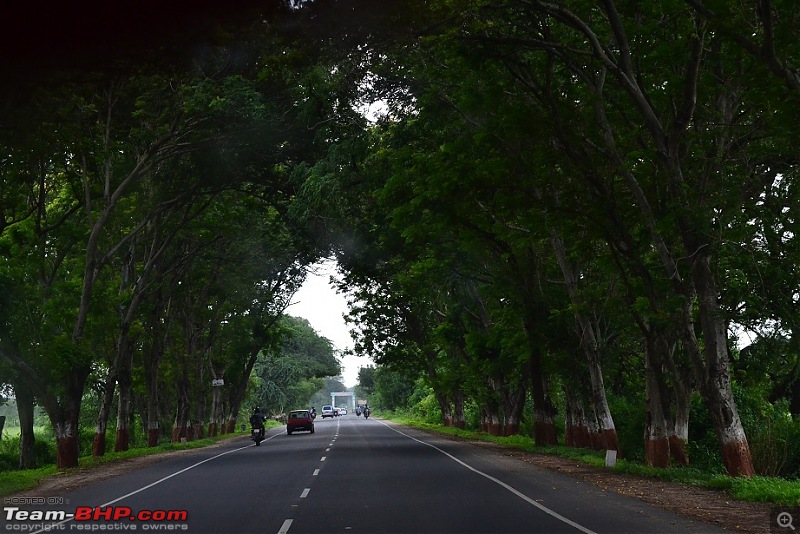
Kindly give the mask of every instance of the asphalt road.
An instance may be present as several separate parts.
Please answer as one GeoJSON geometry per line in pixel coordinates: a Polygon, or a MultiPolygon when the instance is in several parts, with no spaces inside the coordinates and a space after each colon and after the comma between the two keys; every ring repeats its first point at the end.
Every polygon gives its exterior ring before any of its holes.
{"type": "Polygon", "coordinates": [[[723,532],[713,526],[686,519],[632,499],[607,492],[574,478],[538,468],[485,448],[439,438],[399,425],[350,415],[332,419],[317,419],[315,434],[302,432],[287,436],[284,429],[273,429],[259,448],[244,439],[151,464],[134,472],[87,486],[41,502],[5,502],[0,531],[21,532],[129,531],[311,533],[537,533],[723,532]],[[59,518],[61,512],[75,516],[59,518]]]}

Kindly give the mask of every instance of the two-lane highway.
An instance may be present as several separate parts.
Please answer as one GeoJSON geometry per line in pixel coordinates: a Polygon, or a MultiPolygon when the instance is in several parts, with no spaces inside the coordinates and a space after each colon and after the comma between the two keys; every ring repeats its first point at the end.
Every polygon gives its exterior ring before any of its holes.
{"type": "Polygon", "coordinates": [[[42,502],[6,500],[0,524],[5,531],[147,531],[307,533],[444,532],[462,533],[495,532],[715,532],[714,526],[692,521],[557,473],[542,470],[496,451],[432,436],[400,425],[350,415],[316,422],[316,432],[286,435],[284,428],[270,431],[267,439],[259,448],[243,438],[219,447],[187,453],[142,468],[134,472],[77,489],[42,502]]]}

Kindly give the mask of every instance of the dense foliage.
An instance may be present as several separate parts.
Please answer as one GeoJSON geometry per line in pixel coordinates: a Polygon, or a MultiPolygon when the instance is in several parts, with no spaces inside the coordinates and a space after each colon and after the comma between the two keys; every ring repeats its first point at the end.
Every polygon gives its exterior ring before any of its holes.
{"type": "Polygon", "coordinates": [[[123,65],[109,71],[90,61],[58,73],[60,83],[30,82],[25,93],[8,89],[0,137],[0,368],[14,388],[21,421],[30,419],[34,403],[46,408],[58,441],[59,465],[74,465],[87,388],[97,390],[95,454],[102,454],[107,421],[116,420],[116,447],[124,447],[136,415],[155,438],[168,427],[174,440],[233,424],[248,393],[278,412],[311,396],[337,365],[304,326],[281,317],[308,264],[333,253],[339,261],[359,353],[371,356],[378,366],[363,371],[359,394],[389,409],[412,408],[421,416],[498,435],[531,433],[538,444],[614,449],[657,466],[694,463],[724,468],[730,475],[777,474],[796,477],[800,471],[800,378],[795,180],[799,99],[797,7],[786,0],[741,4],[694,0],[639,3],[452,0],[383,3],[331,2],[264,3],[262,16],[244,28],[236,17],[215,20],[216,30],[189,62],[184,52],[157,58],[138,41],[123,65]]]}

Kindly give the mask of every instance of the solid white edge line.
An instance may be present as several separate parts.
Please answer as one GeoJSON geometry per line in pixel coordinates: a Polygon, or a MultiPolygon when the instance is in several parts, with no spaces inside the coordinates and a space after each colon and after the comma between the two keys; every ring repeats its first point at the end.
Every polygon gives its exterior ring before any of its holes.
{"type": "MultiPolygon", "coordinates": [[[[96,507],[103,508],[146,490],[174,477],[205,463],[234,452],[240,451],[250,447],[254,447],[255,443],[246,446],[224,452],[196,463],[169,475],[120,497],[96,507]]],[[[51,531],[54,527],[74,521],[73,517],[60,522],[49,524],[48,526],[36,531],[31,532],[31,534],[38,534],[51,531]]],[[[276,434],[262,441],[270,440],[282,434],[276,434]]]]}
{"type": "Polygon", "coordinates": [[[293,519],[286,519],[283,523],[279,530],[277,534],[287,534],[293,522],[293,519]]]}
{"type": "Polygon", "coordinates": [[[377,421],[393,431],[417,442],[432,448],[448,457],[473,472],[480,475],[497,484],[518,497],[551,516],[561,521],[586,534],[596,534],[595,532],[563,516],[543,505],[537,502],[508,484],[488,474],[473,467],[440,448],[432,444],[423,441],[394,428],[379,420],[377,421]]]}

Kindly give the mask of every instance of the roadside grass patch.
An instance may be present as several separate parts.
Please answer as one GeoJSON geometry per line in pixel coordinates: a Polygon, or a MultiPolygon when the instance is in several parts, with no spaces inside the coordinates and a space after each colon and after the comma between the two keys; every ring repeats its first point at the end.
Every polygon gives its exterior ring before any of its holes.
{"type": "Polygon", "coordinates": [[[788,506],[800,506],[800,481],[793,481],[772,477],[764,477],[758,476],[749,478],[738,477],[731,479],[731,492],[735,498],[746,501],[765,502],[788,506]]]}
{"type": "Polygon", "coordinates": [[[53,464],[38,469],[9,471],[0,473],[0,497],[9,495],[36,487],[41,480],[50,476],[56,476],[58,472],[53,464]]]}

